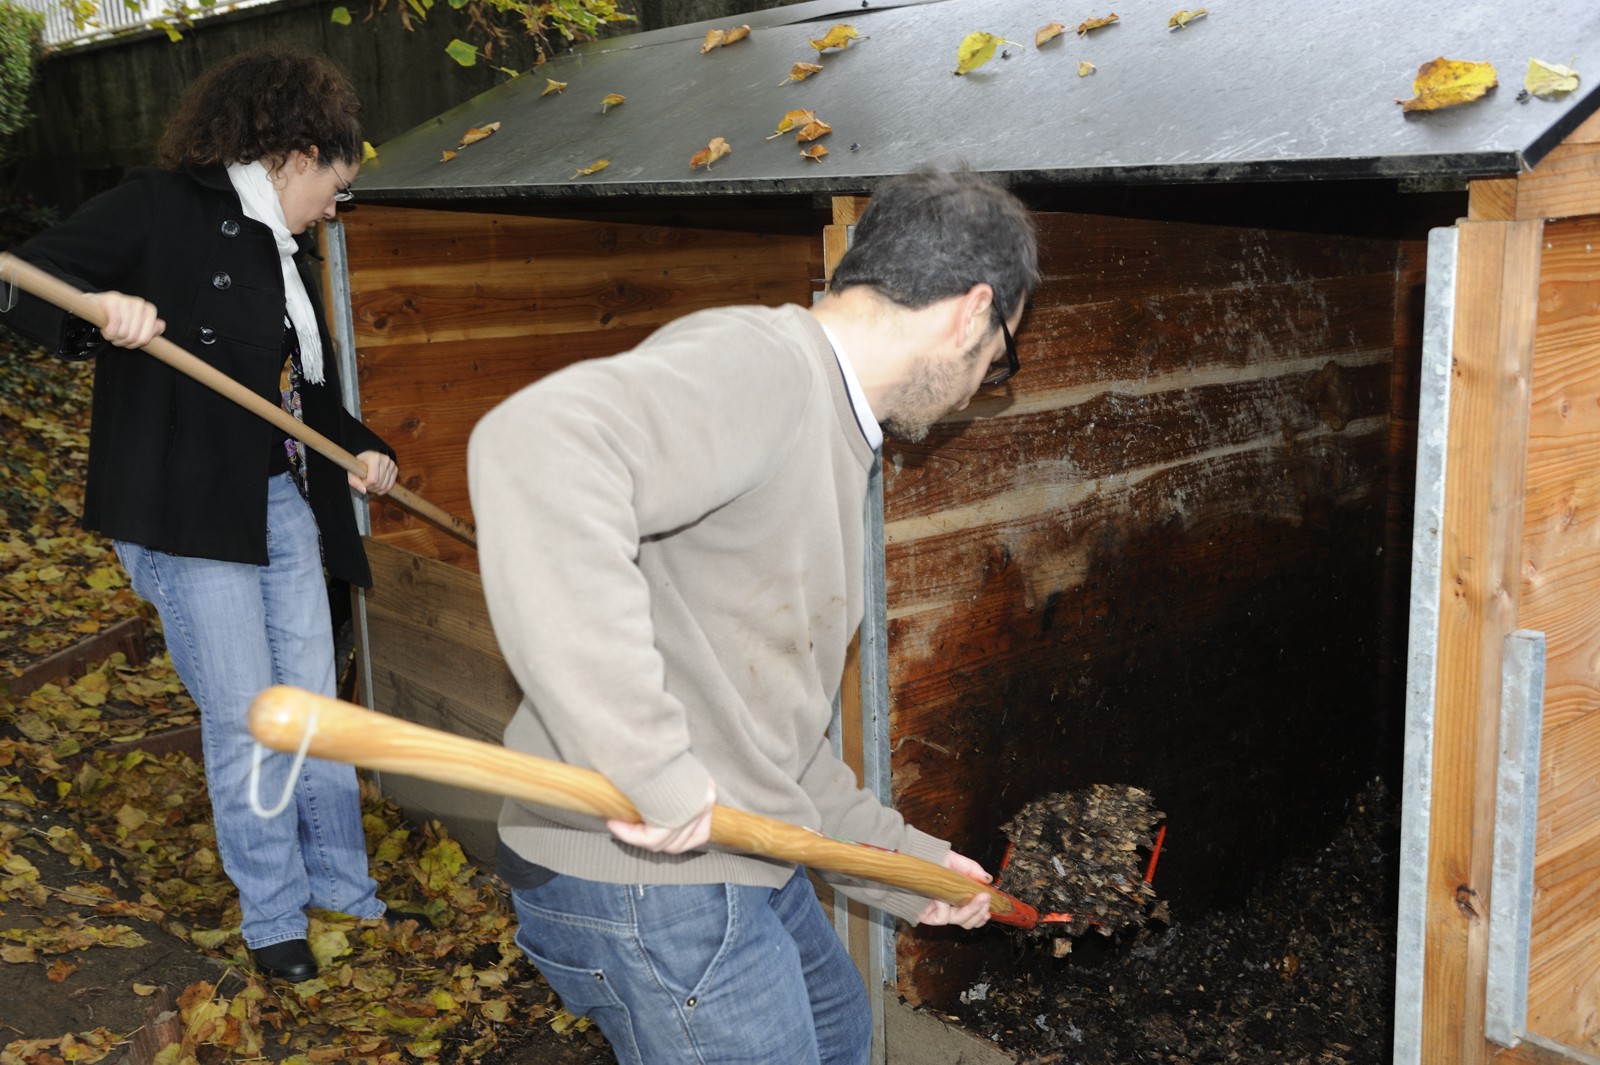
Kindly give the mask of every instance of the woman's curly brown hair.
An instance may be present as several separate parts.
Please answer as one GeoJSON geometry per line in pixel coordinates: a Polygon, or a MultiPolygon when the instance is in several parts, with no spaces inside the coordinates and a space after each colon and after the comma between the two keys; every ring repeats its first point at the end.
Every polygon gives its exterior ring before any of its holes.
{"type": "Polygon", "coordinates": [[[343,73],[326,57],[276,50],[260,50],[236,55],[206,70],[187,90],[157,145],[160,165],[172,170],[184,165],[226,165],[261,160],[270,166],[285,161],[293,150],[310,155],[314,145],[321,165],[360,163],[363,143],[358,119],[359,99],[343,73]]]}

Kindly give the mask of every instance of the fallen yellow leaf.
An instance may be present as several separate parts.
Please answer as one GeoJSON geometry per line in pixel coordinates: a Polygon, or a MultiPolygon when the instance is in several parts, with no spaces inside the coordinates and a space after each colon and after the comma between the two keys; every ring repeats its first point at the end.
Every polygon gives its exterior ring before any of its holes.
{"type": "Polygon", "coordinates": [[[603,114],[611,107],[622,105],[627,100],[622,94],[610,93],[605,96],[601,102],[601,108],[603,114]]]}
{"type": "Polygon", "coordinates": [[[832,127],[826,123],[819,120],[812,120],[796,133],[796,143],[814,141],[832,132],[832,127]]]}
{"type": "Polygon", "coordinates": [[[711,140],[706,148],[699,151],[692,157],[690,167],[692,171],[702,164],[709,171],[713,163],[733,150],[723,137],[716,137],[711,140]]]}
{"type": "Polygon", "coordinates": [[[591,164],[587,167],[577,169],[573,177],[591,175],[600,171],[609,166],[609,160],[605,159],[600,159],[591,164]]]}
{"type": "Polygon", "coordinates": [[[701,54],[705,54],[721,45],[727,36],[726,31],[718,29],[712,29],[707,32],[700,50],[701,54]]]}
{"type": "Polygon", "coordinates": [[[1171,16],[1167,25],[1169,29],[1180,29],[1186,26],[1191,22],[1208,14],[1208,9],[1204,8],[1190,10],[1186,9],[1180,10],[1171,16]]]}
{"type": "Polygon", "coordinates": [[[440,162],[445,163],[453,159],[457,156],[457,152],[452,150],[443,150],[440,162]]]}
{"type": "Polygon", "coordinates": [[[1081,23],[1076,29],[1077,35],[1083,36],[1092,31],[1119,22],[1118,14],[1113,13],[1106,16],[1090,18],[1081,23]]]}
{"type": "Polygon", "coordinates": [[[746,24],[729,30],[721,44],[725,47],[732,44],[749,37],[751,33],[750,25],[746,24]]]}
{"type": "Polygon", "coordinates": [[[501,122],[497,121],[481,127],[471,128],[464,134],[460,143],[457,147],[459,149],[484,139],[490,136],[501,127],[501,122]]]}
{"type": "Polygon", "coordinates": [[[1078,63],[1077,73],[1079,77],[1085,77],[1095,72],[1096,68],[1092,62],[1085,60],[1078,63]]]}
{"type": "Polygon", "coordinates": [[[958,65],[954,73],[958,75],[964,75],[986,64],[993,56],[999,45],[1003,43],[1013,43],[1000,36],[980,31],[975,31],[964,38],[958,50],[958,65]]]}
{"type": "Polygon", "coordinates": [[[547,84],[540,94],[541,97],[549,95],[553,93],[561,93],[567,88],[569,83],[547,78],[547,84]]]}
{"type": "Polygon", "coordinates": [[[811,45],[818,53],[834,48],[843,49],[847,48],[851,41],[863,39],[855,27],[848,24],[835,24],[822,38],[809,41],[811,45]]]}
{"type": "Polygon", "coordinates": [[[1529,65],[1524,84],[1526,91],[1535,96],[1546,98],[1570,92],[1576,89],[1579,83],[1579,75],[1568,66],[1547,63],[1535,58],[1530,58],[1529,65]]]}
{"type": "Polygon", "coordinates": [[[1035,42],[1036,47],[1060,36],[1066,29],[1065,24],[1058,22],[1052,22],[1036,31],[1035,42]]]}
{"type": "Polygon", "coordinates": [[[766,139],[772,139],[792,130],[798,125],[802,126],[815,120],[815,113],[809,110],[798,109],[787,112],[777,125],[773,134],[769,135],[766,139]]]}
{"type": "Polygon", "coordinates": [[[800,82],[822,70],[821,65],[802,62],[796,62],[792,67],[785,81],[794,82],[800,82]]]}
{"type": "Polygon", "coordinates": [[[820,144],[814,144],[801,150],[801,154],[805,157],[812,160],[819,161],[824,156],[828,154],[828,149],[824,146],[820,144]]]}
{"type": "Polygon", "coordinates": [[[1413,89],[1416,96],[1409,100],[1397,100],[1404,112],[1431,111],[1464,103],[1479,99],[1498,84],[1496,72],[1492,64],[1485,62],[1450,60],[1441,56],[1422,64],[1414,81],[1413,89]]]}

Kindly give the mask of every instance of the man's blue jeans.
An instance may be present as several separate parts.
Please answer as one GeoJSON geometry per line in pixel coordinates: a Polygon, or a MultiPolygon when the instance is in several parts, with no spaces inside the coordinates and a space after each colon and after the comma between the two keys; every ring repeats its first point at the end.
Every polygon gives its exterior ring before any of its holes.
{"type": "MultiPolygon", "coordinates": [[[[276,818],[262,819],[250,808],[249,779],[255,744],[246,727],[249,703],[264,687],[287,683],[332,696],[335,692],[332,633],[317,530],[311,511],[287,473],[268,480],[268,565],[261,566],[171,555],[120,541],[114,545],[137,594],[154,604],[162,619],[167,646],[177,672],[201,710],[203,752],[220,858],[241,899],[242,935],[248,947],[258,948],[306,936],[308,905],[370,919],[385,912],[368,871],[356,775],[348,765],[307,758],[294,786],[294,800],[276,818]]],[[[283,793],[293,756],[268,752],[261,761],[260,803],[271,809],[283,793]]]]}
{"type": "Polygon", "coordinates": [[[516,939],[572,1014],[592,1016],[625,1065],[814,1065],[863,1065],[869,1058],[872,1013],[861,980],[823,912],[805,875],[800,871],[780,890],[732,885],[618,885],[559,875],[540,887],[512,891],[520,925],[516,939]]]}

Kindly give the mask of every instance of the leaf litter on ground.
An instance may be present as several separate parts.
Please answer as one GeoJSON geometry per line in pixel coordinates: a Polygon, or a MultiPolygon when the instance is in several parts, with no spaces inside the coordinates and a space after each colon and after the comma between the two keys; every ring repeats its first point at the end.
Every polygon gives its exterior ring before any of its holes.
{"type": "MultiPolygon", "coordinates": [[[[230,966],[222,981],[192,983],[177,997],[183,1038],[159,1053],[161,1065],[267,1058],[290,1061],[477,1061],[538,1025],[585,1044],[599,1039],[586,1020],[569,1016],[514,943],[515,917],[498,883],[478,870],[440,824],[413,825],[369,781],[362,784],[363,822],[380,895],[399,909],[426,914],[434,928],[313,911],[309,937],[323,967],[318,979],[292,986],[265,983],[253,974],[239,930],[238,899],[217,855],[203,766],[182,752],[155,754],[129,743],[197,722],[198,714],[163,652],[136,666],[119,653],[20,697],[0,694],[0,966],[36,966],[47,980],[69,982],[79,950],[138,947],[140,922],[153,924],[230,966]],[[11,928],[7,913],[51,898],[76,909],[37,921],[39,927],[11,928]],[[78,881],[47,883],[29,856],[53,851],[65,856],[78,881]],[[46,830],[35,824],[45,811],[62,816],[46,830]]],[[[23,665],[76,641],[96,623],[144,613],[103,538],[77,529],[87,445],[89,371],[0,340],[0,431],[6,439],[0,494],[8,525],[0,544],[0,677],[20,675],[23,665]]],[[[8,1041],[0,1051],[6,1065],[96,1062],[124,1047],[130,1034],[98,1030],[8,1041]]],[[[152,994],[148,985],[134,985],[128,994],[152,994]]]]}

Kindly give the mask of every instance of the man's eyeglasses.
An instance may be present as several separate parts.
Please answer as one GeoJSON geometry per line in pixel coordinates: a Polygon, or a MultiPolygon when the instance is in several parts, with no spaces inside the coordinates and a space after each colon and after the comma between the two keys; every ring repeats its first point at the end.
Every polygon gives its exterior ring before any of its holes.
{"type": "Polygon", "coordinates": [[[1018,372],[1020,365],[1015,346],[1014,339],[1007,324],[1004,311],[998,304],[992,304],[996,314],[1004,342],[1006,360],[1003,365],[992,366],[990,372],[981,382],[982,387],[997,386],[1006,382],[1018,372]]]}
{"type": "Polygon", "coordinates": [[[352,201],[355,195],[349,183],[340,178],[341,186],[333,195],[333,201],[336,203],[344,203],[352,201]]]}

